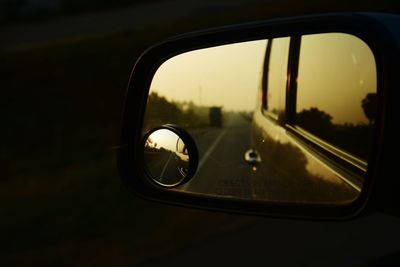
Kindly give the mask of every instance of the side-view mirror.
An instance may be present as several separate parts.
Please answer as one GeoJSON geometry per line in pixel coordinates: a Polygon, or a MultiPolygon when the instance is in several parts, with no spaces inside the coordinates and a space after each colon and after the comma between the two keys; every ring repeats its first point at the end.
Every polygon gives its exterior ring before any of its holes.
{"type": "Polygon", "coordinates": [[[399,214],[397,190],[400,185],[395,154],[399,148],[397,120],[398,79],[400,56],[399,35],[400,16],[374,13],[339,13],[280,19],[226,27],[175,37],[152,47],[141,56],[132,72],[124,109],[118,164],[122,180],[135,193],[147,199],[192,207],[254,214],[311,218],[351,218],[364,212],[381,211],[399,214]]]}

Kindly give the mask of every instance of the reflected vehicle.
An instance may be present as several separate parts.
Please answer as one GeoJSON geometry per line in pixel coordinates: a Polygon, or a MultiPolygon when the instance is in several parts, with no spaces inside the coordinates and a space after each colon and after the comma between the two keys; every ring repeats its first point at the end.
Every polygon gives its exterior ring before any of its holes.
{"type": "Polygon", "coordinates": [[[209,112],[210,126],[215,127],[222,127],[223,123],[223,119],[221,107],[211,107],[209,110],[209,112]]]}
{"type": "Polygon", "coordinates": [[[377,85],[375,60],[372,52],[365,42],[353,35],[342,33],[324,33],[309,35],[270,39],[266,51],[262,84],[260,88],[258,104],[253,116],[252,135],[252,146],[262,159],[262,163],[258,164],[254,179],[264,187],[273,189],[258,190],[258,195],[268,192],[267,197],[284,202],[347,203],[354,201],[362,190],[373,140],[374,126],[377,111],[376,92],[377,85]],[[289,81],[287,77],[295,77],[289,81]]]}

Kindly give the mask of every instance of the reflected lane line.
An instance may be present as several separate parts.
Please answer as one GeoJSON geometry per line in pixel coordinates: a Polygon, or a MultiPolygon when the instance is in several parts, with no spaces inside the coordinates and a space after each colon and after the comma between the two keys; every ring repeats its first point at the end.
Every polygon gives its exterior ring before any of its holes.
{"type": "Polygon", "coordinates": [[[173,153],[171,152],[169,155],[168,159],[165,164],[163,168],[161,173],[160,174],[160,182],[162,182],[164,174],[166,170],[168,165],[173,153]]]}
{"type": "Polygon", "coordinates": [[[198,172],[202,167],[207,160],[208,158],[215,148],[225,134],[227,130],[225,128],[218,136],[213,143],[206,152],[200,161],[196,172],[198,172]]]}
{"type": "MultiPolygon", "coordinates": [[[[208,158],[215,148],[225,134],[227,130],[225,128],[217,137],[215,140],[205,153],[199,163],[197,168],[196,172],[197,174],[207,160],[208,158]]],[[[189,182],[182,186],[182,190],[187,190],[187,188],[190,183],[190,180],[189,182]]]]}

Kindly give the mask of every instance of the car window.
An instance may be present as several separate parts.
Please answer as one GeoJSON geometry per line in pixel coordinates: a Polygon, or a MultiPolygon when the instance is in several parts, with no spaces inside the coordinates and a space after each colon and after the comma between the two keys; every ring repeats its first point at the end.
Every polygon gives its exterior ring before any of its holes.
{"type": "Polygon", "coordinates": [[[377,108],[377,76],[374,56],[367,44],[356,36],[342,33],[327,33],[325,34],[316,34],[303,36],[301,40],[297,86],[296,117],[295,121],[298,126],[315,136],[362,159],[367,159],[370,152],[371,143],[377,108]]]}
{"type": "Polygon", "coordinates": [[[266,92],[265,96],[266,100],[266,109],[268,113],[276,118],[279,114],[279,113],[283,111],[285,98],[284,97],[286,89],[287,76],[288,60],[288,55],[290,39],[288,36],[284,38],[278,38],[274,39],[270,42],[271,48],[269,59],[268,76],[266,92]]]}

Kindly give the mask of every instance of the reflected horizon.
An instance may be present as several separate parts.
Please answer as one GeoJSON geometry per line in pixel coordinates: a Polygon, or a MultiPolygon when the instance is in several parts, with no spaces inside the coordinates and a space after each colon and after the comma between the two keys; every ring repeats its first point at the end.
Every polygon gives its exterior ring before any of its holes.
{"type": "Polygon", "coordinates": [[[169,102],[191,103],[197,106],[221,106],[225,109],[235,111],[254,110],[256,103],[256,98],[262,71],[264,57],[267,41],[261,40],[220,46],[192,51],[173,57],[162,64],[157,71],[153,78],[150,89],[150,93],[155,93],[166,98],[169,102]]]}

